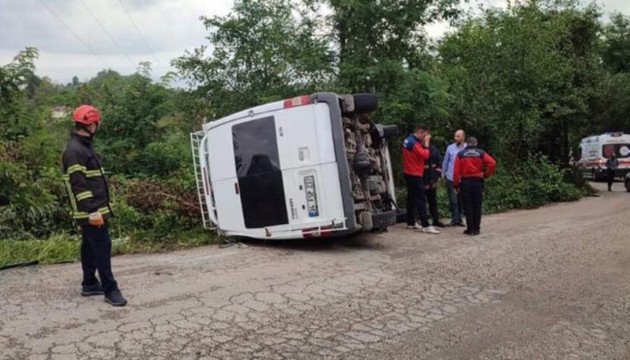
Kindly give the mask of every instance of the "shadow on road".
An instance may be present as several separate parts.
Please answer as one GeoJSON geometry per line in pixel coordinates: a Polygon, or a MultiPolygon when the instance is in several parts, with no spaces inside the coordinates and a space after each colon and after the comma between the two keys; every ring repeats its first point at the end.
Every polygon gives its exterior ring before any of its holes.
{"type": "Polygon", "coordinates": [[[306,239],[284,240],[275,240],[271,241],[255,239],[243,238],[237,240],[248,246],[256,248],[267,248],[285,250],[323,252],[342,252],[350,250],[371,250],[378,251],[383,250],[378,237],[372,234],[357,234],[341,237],[306,239]]]}

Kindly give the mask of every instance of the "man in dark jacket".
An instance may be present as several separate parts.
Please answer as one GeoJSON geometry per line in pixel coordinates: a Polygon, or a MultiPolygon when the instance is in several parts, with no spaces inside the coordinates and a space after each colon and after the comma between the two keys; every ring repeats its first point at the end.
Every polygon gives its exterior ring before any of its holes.
{"type": "Polygon", "coordinates": [[[435,227],[444,228],[445,226],[440,220],[437,201],[437,190],[438,182],[442,175],[442,158],[438,149],[433,145],[430,146],[430,156],[425,166],[425,171],[424,178],[425,186],[424,186],[430,215],[432,219],[432,225],[435,227]]]}
{"type": "Polygon", "coordinates": [[[75,130],[72,134],[62,158],[63,162],[63,176],[72,209],[72,216],[80,226],[82,231],[81,258],[83,273],[82,296],[105,295],[105,302],[115,306],[124,306],[127,302],[121,294],[111,269],[111,250],[112,244],[108,233],[107,222],[112,215],[109,199],[109,192],[107,180],[99,158],[93,149],[92,144],[93,138],[101,122],[101,115],[97,109],[89,105],[84,105],[77,108],[73,114],[73,120],[75,124],[75,130]],[[97,269],[102,286],[96,277],[97,269]]]}
{"type": "Polygon", "coordinates": [[[479,235],[481,222],[484,179],[493,175],[496,165],[496,161],[488,154],[477,147],[477,139],[471,136],[467,141],[467,147],[458,154],[455,161],[454,175],[453,184],[456,189],[460,189],[464,203],[467,229],[463,233],[467,235],[479,235]]]}
{"type": "Polygon", "coordinates": [[[619,162],[614,153],[607,159],[606,166],[607,174],[608,190],[608,191],[612,191],[612,185],[613,185],[616,174],[619,164],[619,162]]]}
{"type": "Polygon", "coordinates": [[[417,229],[425,233],[434,234],[439,234],[439,231],[429,224],[428,220],[423,175],[424,177],[425,164],[428,160],[430,156],[430,141],[431,137],[428,128],[424,126],[418,126],[413,134],[411,134],[403,141],[403,168],[407,185],[407,224],[409,229],[417,229]],[[416,224],[416,211],[420,212],[419,213],[421,224],[416,224]]]}

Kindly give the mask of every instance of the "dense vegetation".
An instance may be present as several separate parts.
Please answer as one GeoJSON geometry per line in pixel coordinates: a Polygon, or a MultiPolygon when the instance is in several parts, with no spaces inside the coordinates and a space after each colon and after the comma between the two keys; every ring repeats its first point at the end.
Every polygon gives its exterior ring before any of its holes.
{"type": "Polygon", "coordinates": [[[419,123],[429,124],[440,147],[445,148],[455,128],[464,128],[500,161],[498,176],[488,184],[486,211],[536,207],[551,201],[575,200],[584,194],[580,180],[568,168],[569,156],[578,139],[590,133],[628,129],[630,104],[630,19],[616,14],[606,23],[596,5],[583,6],[572,0],[522,1],[505,10],[489,9],[471,16],[459,13],[457,0],[380,0],[236,0],[232,12],[226,17],[202,18],[211,42],[172,61],[178,73],[165,76],[161,82],[152,81],[150,65],[143,62],[135,75],[124,76],[106,69],[84,84],[77,79],[63,86],[36,75],[37,49],[28,48],[18,54],[13,62],[0,68],[0,262],[34,258],[61,260],[75,257],[77,246],[61,180],[60,155],[71,128],[69,117],[53,118],[52,108],[92,103],[101,109],[106,122],[96,141],[113,183],[116,218],[112,224],[116,252],[195,245],[212,241],[211,235],[201,232],[189,146],[188,133],[199,128],[204,119],[213,119],[254,105],[316,91],[334,91],[342,93],[375,92],[381,99],[378,121],[397,124],[406,132],[419,123]],[[421,27],[440,19],[450,20],[456,29],[437,42],[428,40],[421,27]],[[167,86],[175,75],[190,81],[187,90],[167,86]]]}

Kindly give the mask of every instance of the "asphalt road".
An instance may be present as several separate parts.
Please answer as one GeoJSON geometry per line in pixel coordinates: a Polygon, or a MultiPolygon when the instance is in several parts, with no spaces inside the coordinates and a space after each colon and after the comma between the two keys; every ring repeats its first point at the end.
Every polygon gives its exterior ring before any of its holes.
{"type": "Polygon", "coordinates": [[[461,229],[448,229],[438,236],[421,234],[397,226],[386,233],[325,242],[310,240],[291,243],[250,243],[247,248],[226,248],[211,247],[166,254],[115,257],[113,269],[130,304],[124,308],[112,308],[100,298],[79,297],[80,264],[72,264],[0,271],[0,359],[308,359],[331,358],[354,359],[630,359],[630,196],[616,183],[617,191],[578,202],[485,217],[481,236],[472,238],[461,235],[461,229]]]}

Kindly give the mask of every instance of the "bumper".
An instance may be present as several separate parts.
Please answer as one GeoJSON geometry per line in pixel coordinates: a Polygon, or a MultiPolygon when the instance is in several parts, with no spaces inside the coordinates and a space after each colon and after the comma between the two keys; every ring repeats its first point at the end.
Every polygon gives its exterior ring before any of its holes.
{"type": "Polygon", "coordinates": [[[382,229],[397,224],[397,215],[396,211],[390,211],[376,214],[372,214],[372,221],[374,229],[382,229]]]}

